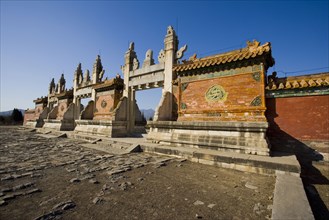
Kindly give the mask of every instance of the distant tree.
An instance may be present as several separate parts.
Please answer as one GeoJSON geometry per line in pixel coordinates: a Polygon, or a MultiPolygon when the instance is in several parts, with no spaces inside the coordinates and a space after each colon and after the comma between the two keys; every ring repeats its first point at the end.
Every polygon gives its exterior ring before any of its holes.
{"type": "Polygon", "coordinates": [[[4,116],[0,116],[0,124],[4,124],[5,123],[5,119],[4,116]]]}
{"type": "Polygon", "coordinates": [[[146,125],[147,122],[143,112],[141,113],[142,119],[142,124],[145,125],[146,125]]]}
{"type": "Polygon", "coordinates": [[[13,113],[12,111],[11,117],[14,122],[22,122],[23,120],[23,116],[22,114],[18,109],[14,108],[13,113]]]}
{"type": "Polygon", "coordinates": [[[153,121],[153,118],[151,117],[150,116],[149,121],[153,121]]]}

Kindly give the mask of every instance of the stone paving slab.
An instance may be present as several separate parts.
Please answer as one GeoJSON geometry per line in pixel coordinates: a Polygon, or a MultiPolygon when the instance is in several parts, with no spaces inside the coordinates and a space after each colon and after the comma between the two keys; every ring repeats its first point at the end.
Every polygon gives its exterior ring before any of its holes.
{"type": "Polygon", "coordinates": [[[272,220],[293,219],[302,219],[313,220],[314,218],[313,214],[306,195],[301,178],[296,176],[294,176],[284,173],[276,172],[276,181],[274,193],[274,197],[272,213],[272,220]]]}

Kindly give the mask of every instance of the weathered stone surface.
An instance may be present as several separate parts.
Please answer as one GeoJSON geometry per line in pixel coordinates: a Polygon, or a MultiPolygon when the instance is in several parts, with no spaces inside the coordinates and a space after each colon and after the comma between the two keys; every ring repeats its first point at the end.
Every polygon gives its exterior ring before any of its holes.
{"type": "Polygon", "coordinates": [[[197,122],[175,121],[154,121],[148,123],[150,130],[147,137],[148,140],[159,143],[170,144],[174,146],[182,146],[192,148],[204,148],[225,151],[231,151],[248,154],[264,155],[269,156],[269,150],[265,135],[266,130],[268,126],[266,122],[197,122]]]}
{"type": "Polygon", "coordinates": [[[212,208],[216,206],[216,204],[210,204],[206,207],[211,208],[212,208]]]}
{"type": "Polygon", "coordinates": [[[204,205],[204,202],[203,202],[199,200],[196,201],[192,204],[197,205],[204,205]]]}
{"type": "Polygon", "coordinates": [[[276,184],[275,185],[273,206],[272,213],[272,219],[278,220],[283,219],[315,219],[313,214],[304,190],[302,181],[300,177],[284,174],[277,172],[276,184]]]}
{"type": "Polygon", "coordinates": [[[43,191],[37,188],[33,189],[32,189],[25,192],[24,194],[27,195],[39,192],[41,192],[43,191]]]}
{"type": "Polygon", "coordinates": [[[101,203],[103,200],[99,197],[95,197],[97,198],[94,198],[92,202],[95,204],[101,203]]]}
{"type": "Polygon", "coordinates": [[[246,188],[247,186],[247,188],[255,190],[259,188],[257,186],[253,186],[251,183],[247,182],[245,185],[246,188]]]}
{"type": "Polygon", "coordinates": [[[80,179],[78,178],[73,178],[69,181],[72,183],[76,183],[80,182],[80,179]]]}
{"type": "Polygon", "coordinates": [[[0,206],[4,206],[8,204],[7,203],[5,200],[0,200],[0,206]]]}

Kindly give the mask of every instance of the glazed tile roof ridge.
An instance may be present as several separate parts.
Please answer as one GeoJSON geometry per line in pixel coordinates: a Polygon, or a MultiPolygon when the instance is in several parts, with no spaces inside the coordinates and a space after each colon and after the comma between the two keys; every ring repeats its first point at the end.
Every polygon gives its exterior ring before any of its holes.
{"type": "Polygon", "coordinates": [[[293,76],[281,78],[276,78],[274,79],[269,76],[269,80],[268,84],[265,89],[268,90],[276,90],[293,89],[297,89],[314,87],[329,86],[329,72],[325,72],[323,73],[309,74],[305,75],[293,76]]]}
{"type": "MultiPolygon", "coordinates": [[[[201,58],[197,58],[195,53],[192,57],[190,57],[188,61],[183,61],[183,63],[174,65],[173,70],[175,72],[180,72],[206,67],[222,64],[233,62],[241,60],[253,58],[257,56],[263,55],[265,53],[271,53],[271,44],[268,42],[262,45],[258,41],[254,40],[253,42],[247,41],[247,47],[236,50],[230,51],[223,53],[209,56],[201,58]]],[[[274,59],[273,62],[274,64],[274,59]]]]}
{"type": "Polygon", "coordinates": [[[43,97],[43,96],[34,100],[33,101],[33,102],[38,103],[43,102],[47,102],[48,101],[48,97],[47,96],[43,97]]]}
{"type": "Polygon", "coordinates": [[[59,98],[60,97],[72,97],[73,95],[73,88],[72,88],[68,90],[67,89],[60,93],[55,94],[54,96],[59,98]]]}
{"type": "Polygon", "coordinates": [[[116,85],[120,85],[123,84],[123,79],[116,77],[117,78],[107,79],[102,82],[92,85],[93,88],[95,89],[99,89],[107,87],[109,87],[116,84],[116,85]]]}

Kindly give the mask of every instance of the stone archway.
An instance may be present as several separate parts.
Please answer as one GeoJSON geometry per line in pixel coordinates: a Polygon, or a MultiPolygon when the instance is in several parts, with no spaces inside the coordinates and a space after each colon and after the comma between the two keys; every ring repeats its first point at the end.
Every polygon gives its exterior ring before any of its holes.
{"type": "MultiPolygon", "coordinates": [[[[128,50],[125,54],[125,63],[122,69],[124,76],[124,92],[123,94],[128,100],[126,112],[127,124],[127,133],[134,133],[136,104],[135,92],[139,90],[162,87],[162,98],[156,110],[160,109],[160,104],[165,104],[166,108],[171,110],[162,112],[162,114],[167,114],[162,118],[167,118],[168,120],[172,120],[172,113],[173,103],[171,99],[165,102],[161,101],[166,97],[173,97],[164,94],[168,93],[172,94],[172,83],[176,77],[173,73],[172,69],[174,64],[178,63],[178,60],[183,57],[183,55],[187,48],[187,44],[178,50],[178,38],[172,26],[167,27],[167,33],[164,40],[164,49],[161,49],[158,56],[158,62],[156,65],[153,58],[153,50],[147,50],[141,69],[140,64],[135,51],[134,50],[134,42],[131,43],[128,50]]],[[[159,116],[159,111],[154,114],[159,116]]]]}

